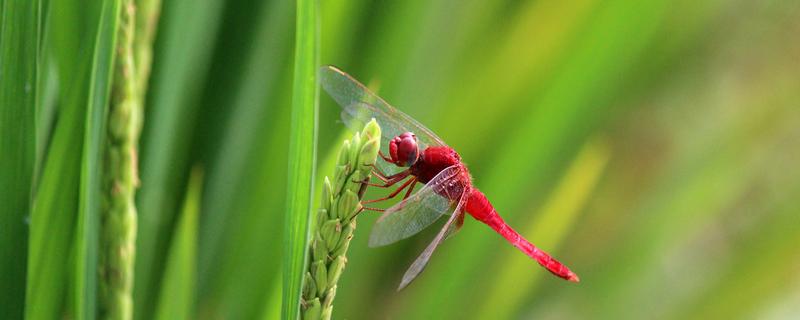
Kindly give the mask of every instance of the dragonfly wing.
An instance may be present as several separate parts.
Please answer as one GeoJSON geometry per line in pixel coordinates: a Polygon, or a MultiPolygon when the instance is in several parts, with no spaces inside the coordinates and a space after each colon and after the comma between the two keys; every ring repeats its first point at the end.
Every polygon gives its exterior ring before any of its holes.
{"type": "Polygon", "coordinates": [[[374,225],[370,235],[369,246],[374,247],[386,245],[410,237],[429,226],[443,215],[449,214],[456,201],[451,199],[460,199],[466,187],[462,177],[462,166],[454,165],[443,170],[432,179],[420,190],[408,198],[387,209],[374,225]]]}
{"type": "Polygon", "coordinates": [[[429,146],[442,146],[446,144],[430,130],[409,116],[394,108],[355,79],[333,66],[325,66],[320,69],[320,81],[322,86],[342,108],[341,118],[351,130],[360,131],[366,123],[374,117],[381,127],[384,139],[382,145],[387,147],[389,140],[405,132],[411,132],[416,134],[422,148],[429,146]]]}
{"type": "Polygon", "coordinates": [[[429,260],[432,254],[443,241],[460,229],[464,214],[462,207],[466,201],[466,195],[463,195],[452,215],[437,235],[421,254],[417,258],[405,273],[399,286],[398,291],[403,289],[423,271],[429,260]]]}
{"type": "MultiPolygon", "coordinates": [[[[455,228],[455,231],[447,235],[447,239],[454,234],[456,233],[454,232],[460,230],[463,225],[464,221],[465,214],[461,213],[455,222],[454,224],[455,228]]],[[[466,197],[466,195],[463,196],[466,197]]]]}
{"type": "MultiPolygon", "coordinates": [[[[346,126],[355,132],[363,128],[373,117],[380,124],[382,134],[380,146],[381,146],[385,155],[389,155],[388,148],[390,141],[395,137],[405,132],[409,131],[396,122],[388,120],[388,116],[385,116],[383,112],[370,105],[359,102],[349,107],[344,107],[341,113],[341,117],[346,126]]],[[[390,174],[397,173],[403,169],[387,161],[377,161],[376,164],[383,173],[390,174]]],[[[419,140],[420,151],[425,149],[426,142],[419,140]]]]}

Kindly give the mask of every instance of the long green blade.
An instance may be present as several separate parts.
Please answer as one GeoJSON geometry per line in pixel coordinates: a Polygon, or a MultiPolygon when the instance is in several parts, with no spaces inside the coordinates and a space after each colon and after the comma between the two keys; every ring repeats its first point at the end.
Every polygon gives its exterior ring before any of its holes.
{"type": "Polygon", "coordinates": [[[86,116],[86,129],[84,134],[79,203],[78,220],[76,228],[74,284],[72,295],[74,319],[94,319],[96,315],[97,289],[98,235],[102,180],[102,152],[105,140],[106,123],[112,78],[119,18],[120,0],[105,2],[102,8],[100,23],[97,31],[86,116]]]}
{"type": "Polygon", "coordinates": [[[167,253],[175,221],[181,205],[191,165],[191,150],[193,131],[200,104],[200,98],[209,67],[223,10],[224,1],[218,0],[197,1],[189,0],[164,1],[158,28],[158,37],[154,46],[152,75],[145,105],[144,125],[140,145],[140,163],[141,189],[137,192],[138,226],[136,241],[137,254],[135,264],[134,295],[134,318],[139,319],[151,319],[160,289],[159,283],[164,269],[164,257],[167,253]]]}
{"type": "Polygon", "coordinates": [[[299,311],[300,295],[307,258],[306,253],[310,220],[311,207],[313,199],[313,185],[315,170],[318,88],[316,80],[318,61],[318,8],[316,0],[299,0],[297,4],[296,39],[293,95],[289,151],[289,164],[287,206],[285,221],[284,256],[284,280],[282,310],[282,319],[297,319],[299,311]]]}
{"type": "MultiPolygon", "coordinates": [[[[206,169],[207,181],[204,193],[199,231],[198,282],[198,305],[209,306],[202,311],[211,317],[236,319],[257,317],[263,308],[261,304],[283,280],[278,270],[282,262],[274,253],[280,252],[283,224],[274,222],[282,218],[283,210],[263,210],[263,208],[279,208],[284,207],[287,160],[285,156],[275,156],[276,152],[284,153],[287,148],[291,92],[291,54],[294,48],[294,2],[276,1],[262,4],[259,10],[239,4],[226,13],[248,22],[254,32],[242,34],[239,28],[227,28],[222,30],[216,56],[233,57],[237,59],[216,59],[215,75],[206,86],[204,104],[213,111],[225,104],[230,112],[226,121],[220,121],[218,113],[205,112],[202,126],[208,136],[218,136],[218,141],[212,138],[203,142],[202,152],[209,153],[206,169]]],[[[280,290],[276,302],[280,313],[280,290]]]]}
{"type": "Polygon", "coordinates": [[[194,307],[194,293],[196,273],[197,240],[198,218],[203,179],[202,171],[196,167],[192,172],[188,184],[187,193],[183,209],[172,240],[166,264],[159,301],[155,315],[155,319],[191,319],[194,307]]]}
{"type": "Polygon", "coordinates": [[[31,206],[31,189],[35,157],[35,147],[36,137],[35,124],[37,85],[37,70],[39,58],[40,17],[40,2],[29,0],[0,0],[0,205],[0,262],[0,300],[3,301],[4,317],[21,318],[24,308],[24,296],[28,241],[26,220],[30,214],[31,206]]]}
{"type": "Polygon", "coordinates": [[[81,37],[95,32],[78,28],[76,21],[87,21],[98,22],[97,17],[92,10],[78,12],[61,9],[69,8],[66,0],[51,1],[47,17],[47,36],[43,54],[53,58],[52,68],[58,69],[59,93],[57,97],[59,114],[56,120],[48,148],[41,146],[43,162],[34,200],[30,229],[25,314],[27,319],[52,319],[64,316],[70,272],[70,256],[74,239],[75,223],[77,214],[83,140],[89,80],[88,75],[92,67],[92,54],[84,54],[90,52],[94,44],[94,36],[81,37]]]}

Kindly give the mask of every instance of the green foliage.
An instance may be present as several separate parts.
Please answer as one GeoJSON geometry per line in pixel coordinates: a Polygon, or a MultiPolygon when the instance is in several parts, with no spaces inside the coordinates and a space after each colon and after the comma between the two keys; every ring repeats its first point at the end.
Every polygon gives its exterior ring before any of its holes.
{"type": "Polygon", "coordinates": [[[137,195],[137,205],[139,216],[138,232],[136,236],[136,253],[134,288],[134,316],[138,319],[151,319],[160,292],[159,285],[171,236],[183,197],[191,166],[190,156],[193,131],[201,107],[199,96],[210,62],[216,33],[221,15],[222,0],[199,1],[164,1],[160,16],[153,70],[145,104],[144,131],[140,145],[139,169],[142,186],[137,195]]]}
{"type": "Polygon", "coordinates": [[[104,150],[106,143],[106,133],[109,101],[113,78],[120,9],[120,0],[103,2],[93,55],[93,61],[90,77],[81,163],[80,184],[74,250],[74,265],[71,293],[73,318],[94,319],[97,312],[98,250],[100,238],[99,234],[103,179],[102,174],[104,150]]]}
{"type": "Polygon", "coordinates": [[[194,307],[194,292],[196,285],[196,263],[198,218],[201,192],[202,188],[202,171],[196,167],[192,172],[187,187],[186,197],[176,229],[172,239],[164,273],[164,277],[161,283],[161,290],[160,297],[155,314],[155,319],[193,319],[194,307]]]}
{"type": "Polygon", "coordinates": [[[2,0],[0,4],[0,205],[0,261],[4,261],[0,267],[0,298],[3,302],[5,316],[17,318],[22,316],[24,308],[24,294],[28,248],[28,234],[26,221],[30,218],[35,156],[37,100],[40,94],[38,69],[40,62],[40,22],[41,2],[28,0],[2,0]]]}
{"type": "Polygon", "coordinates": [[[283,258],[283,288],[282,319],[297,319],[300,311],[299,305],[306,264],[308,260],[306,255],[311,221],[316,156],[318,99],[317,69],[319,65],[318,9],[316,0],[299,0],[297,4],[294,73],[291,120],[288,154],[289,158],[285,228],[283,258]]]}
{"type": "MultiPolygon", "coordinates": [[[[51,145],[47,150],[40,179],[36,191],[31,219],[27,284],[25,292],[26,299],[25,314],[28,319],[48,319],[57,318],[65,313],[67,287],[73,268],[68,267],[73,246],[77,214],[81,166],[82,149],[84,134],[88,81],[88,75],[92,65],[92,55],[85,55],[80,57],[76,56],[77,65],[75,74],[70,74],[68,89],[61,91],[59,95],[61,116],[57,119],[52,130],[51,145]]],[[[92,48],[94,37],[87,36],[86,46],[92,48]]],[[[57,37],[53,33],[51,39],[57,37]]],[[[69,55],[61,51],[64,56],[69,55]]]]}
{"type": "MultiPolygon", "coordinates": [[[[506,220],[532,242],[561,260],[582,277],[576,286],[550,276],[484,226],[468,218],[462,230],[439,247],[425,271],[406,290],[394,292],[403,273],[434,235],[436,227],[391,246],[372,250],[365,245],[376,215],[363,212],[348,249],[347,271],[339,276],[332,319],[598,318],[787,318],[797,313],[800,223],[797,219],[800,172],[797,168],[800,86],[794,30],[799,29],[800,7],[795,1],[506,1],[321,1],[309,1],[135,0],[137,16],[133,46],[137,91],[145,108],[138,161],[140,188],[134,201],[139,212],[133,301],[135,318],[274,319],[300,296],[310,211],[322,192],[323,176],[314,176],[314,145],[319,151],[318,171],[333,172],[343,135],[338,106],[322,94],[318,127],[313,125],[317,62],[335,65],[378,90],[385,99],[432,129],[461,154],[475,181],[506,220]],[[191,171],[203,167],[202,184],[191,171]],[[287,244],[293,256],[282,255],[287,244]]],[[[95,314],[99,276],[94,263],[100,249],[98,204],[102,194],[105,112],[114,37],[118,29],[109,13],[119,1],[0,0],[0,255],[5,263],[0,268],[0,296],[11,317],[37,319],[88,318],[95,314]]],[[[384,197],[384,191],[368,189],[365,199],[384,197]]]]}

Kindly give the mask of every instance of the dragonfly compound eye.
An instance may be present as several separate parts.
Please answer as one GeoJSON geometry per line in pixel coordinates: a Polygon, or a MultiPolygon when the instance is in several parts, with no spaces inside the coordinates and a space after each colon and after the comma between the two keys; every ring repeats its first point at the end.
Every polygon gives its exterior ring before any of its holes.
{"type": "Polygon", "coordinates": [[[417,161],[419,153],[416,137],[413,133],[407,132],[396,137],[390,141],[389,148],[391,158],[393,159],[395,164],[402,167],[411,166],[417,161]]]}

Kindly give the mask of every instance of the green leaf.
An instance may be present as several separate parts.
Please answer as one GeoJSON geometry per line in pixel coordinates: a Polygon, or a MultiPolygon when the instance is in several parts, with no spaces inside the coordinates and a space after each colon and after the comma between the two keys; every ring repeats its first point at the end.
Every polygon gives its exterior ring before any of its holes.
{"type": "Polygon", "coordinates": [[[224,0],[197,1],[178,0],[164,2],[158,28],[158,35],[155,47],[153,68],[145,106],[144,124],[140,146],[140,172],[142,187],[137,193],[137,203],[139,222],[136,239],[137,254],[135,264],[134,295],[134,317],[138,319],[150,319],[154,310],[164,267],[164,256],[166,256],[177,213],[183,200],[183,195],[191,166],[191,141],[200,103],[199,99],[203,83],[211,63],[212,53],[223,10],[224,0]]]}
{"type": "Polygon", "coordinates": [[[263,302],[263,309],[260,315],[260,319],[268,320],[275,319],[279,319],[281,314],[281,305],[282,285],[282,281],[273,281],[272,284],[273,285],[263,302]]]}
{"type": "MultiPolygon", "coordinates": [[[[59,64],[69,64],[73,73],[63,74],[59,77],[63,82],[59,96],[60,114],[57,119],[49,147],[43,156],[44,162],[36,192],[31,219],[25,313],[27,319],[50,319],[59,318],[64,315],[68,294],[67,289],[72,269],[70,255],[73,249],[74,234],[81,172],[81,162],[89,79],[88,75],[92,68],[92,54],[74,55],[72,60],[65,58],[59,64]]],[[[88,21],[97,21],[96,16],[83,12],[60,11],[57,15],[52,12],[48,20],[48,33],[52,36],[46,37],[56,43],[49,43],[44,47],[57,51],[56,56],[65,55],[63,47],[59,49],[56,39],[74,30],[64,27],[70,24],[55,23],[61,19],[76,21],[84,19],[88,21]]],[[[93,49],[95,36],[88,36],[73,45],[93,49]]],[[[65,1],[53,1],[53,8],[65,1]]]]}
{"type": "Polygon", "coordinates": [[[78,218],[76,227],[74,283],[72,295],[74,318],[81,319],[94,319],[96,315],[97,297],[97,272],[100,208],[102,196],[102,178],[103,148],[105,144],[106,124],[116,49],[117,29],[119,24],[120,0],[104,2],[102,9],[99,26],[97,30],[86,115],[86,129],[84,133],[79,199],[78,218]]]}
{"type": "Polygon", "coordinates": [[[298,0],[297,5],[296,36],[294,79],[289,151],[289,165],[287,207],[285,219],[284,262],[284,280],[282,310],[282,319],[297,319],[299,314],[299,305],[304,274],[307,261],[307,247],[314,191],[315,158],[316,154],[317,108],[318,100],[317,69],[319,59],[318,38],[318,3],[314,0],[298,0]]]}
{"type": "Polygon", "coordinates": [[[37,96],[40,92],[37,86],[38,69],[40,54],[39,44],[40,34],[40,1],[26,0],[2,0],[0,4],[0,204],[0,227],[0,262],[0,299],[3,303],[4,317],[21,318],[24,308],[26,269],[28,242],[28,227],[26,223],[31,213],[31,193],[35,159],[36,129],[35,125],[37,96]]]}
{"type": "Polygon", "coordinates": [[[31,217],[30,242],[26,296],[26,318],[31,319],[49,319],[58,318],[61,314],[64,301],[68,271],[64,266],[68,264],[68,254],[71,248],[78,201],[78,189],[80,177],[80,165],[83,125],[83,110],[69,106],[56,126],[52,143],[45,162],[31,217]]]}
{"type": "Polygon", "coordinates": [[[284,207],[287,159],[285,153],[287,146],[291,91],[291,53],[293,48],[294,2],[274,1],[261,3],[259,10],[246,3],[234,3],[226,12],[226,16],[235,15],[237,21],[253,21],[248,24],[242,22],[224,29],[215,53],[217,57],[214,76],[206,86],[204,104],[211,110],[217,110],[221,104],[230,112],[223,122],[217,112],[204,113],[203,134],[215,138],[204,140],[201,151],[208,154],[207,179],[203,200],[199,238],[198,283],[199,305],[207,306],[202,310],[213,317],[237,319],[257,317],[263,308],[262,303],[275,284],[282,281],[278,270],[282,261],[275,256],[281,251],[282,223],[283,210],[271,210],[267,213],[262,209],[284,207]],[[243,27],[254,31],[246,33],[240,32],[243,27]],[[208,134],[215,129],[219,127],[219,134],[208,134]]]}
{"type": "Polygon", "coordinates": [[[160,294],[155,319],[191,319],[193,314],[195,297],[197,242],[198,216],[202,189],[202,173],[198,167],[192,171],[188,185],[184,206],[172,240],[167,260],[160,294]]]}

